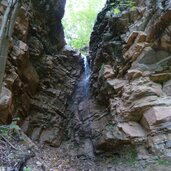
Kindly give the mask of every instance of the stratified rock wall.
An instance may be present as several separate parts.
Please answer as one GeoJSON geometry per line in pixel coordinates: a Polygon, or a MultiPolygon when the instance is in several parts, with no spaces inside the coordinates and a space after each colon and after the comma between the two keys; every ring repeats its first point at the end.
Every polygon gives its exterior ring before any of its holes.
{"type": "MultiPolygon", "coordinates": [[[[161,0],[157,1],[151,0],[137,0],[134,8],[127,8],[120,6],[120,13],[114,15],[114,8],[117,8],[119,2],[114,0],[108,0],[106,6],[98,15],[91,38],[90,45],[90,52],[92,60],[92,88],[93,94],[97,101],[105,106],[109,105],[112,125],[111,123],[110,129],[104,127],[103,135],[96,140],[95,143],[97,149],[103,149],[110,146],[115,149],[119,145],[130,143],[130,144],[141,145],[156,153],[161,153],[167,156],[171,156],[170,146],[171,138],[171,109],[170,111],[171,99],[170,95],[171,89],[170,83],[171,77],[171,19],[171,4],[169,0],[161,0]]],[[[123,4],[126,2],[121,0],[123,4]]]]}
{"type": "Polygon", "coordinates": [[[31,6],[32,12],[32,17],[30,21],[29,34],[29,43],[30,49],[32,56],[39,57],[40,53],[42,49],[47,53],[54,53],[58,50],[64,47],[65,44],[63,27],[61,21],[63,17],[66,0],[62,0],[42,1],[32,0],[32,8],[31,6]]]}
{"type": "MultiPolygon", "coordinates": [[[[64,129],[65,129],[68,117],[65,112],[69,101],[81,72],[82,66],[82,62],[80,56],[81,55],[65,45],[64,33],[61,21],[64,14],[64,9],[66,1],[65,0],[39,1],[33,0],[24,3],[19,12],[16,23],[13,37],[10,44],[8,61],[7,63],[2,96],[0,99],[0,123],[10,123],[14,116],[20,117],[22,123],[24,119],[23,129],[33,140],[37,140],[41,143],[47,143],[54,146],[60,145],[64,135],[64,129]]],[[[3,13],[6,8],[7,1],[3,1],[0,9],[3,13]]]]}
{"type": "MultiPolygon", "coordinates": [[[[11,99],[8,107],[5,112],[1,112],[0,123],[10,123],[13,117],[16,116],[23,118],[27,116],[29,111],[31,98],[37,91],[38,86],[39,82],[39,77],[37,73],[30,60],[30,54],[28,45],[27,40],[28,42],[29,22],[31,14],[29,1],[20,8],[14,30],[14,34],[9,45],[8,61],[7,62],[5,74],[4,79],[4,86],[7,88],[3,88],[2,95],[1,99],[4,99],[5,96],[12,96],[8,99],[11,99]],[[9,93],[6,92],[11,92],[9,93]]],[[[7,1],[2,1],[1,4],[1,14],[3,14],[6,9],[7,5],[7,1]]],[[[0,111],[2,111],[2,108],[0,108],[0,111]]]]}

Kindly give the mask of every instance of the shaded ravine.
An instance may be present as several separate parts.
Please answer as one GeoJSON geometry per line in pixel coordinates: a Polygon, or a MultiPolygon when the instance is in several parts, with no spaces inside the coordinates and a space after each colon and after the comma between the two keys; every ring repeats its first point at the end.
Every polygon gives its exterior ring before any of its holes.
{"type": "MultiPolygon", "coordinates": [[[[124,15],[120,17],[113,15],[107,20],[106,13],[114,0],[109,0],[105,10],[100,13],[98,19],[90,44],[91,58],[93,62],[92,71],[92,82],[93,96],[90,92],[90,74],[91,72],[88,58],[84,56],[81,63],[80,56],[72,51],[64,49],[63,51],[52,54],[48,52],[44,53],[49,48],[44,45],[43,40],[39,40],[41,36],[39,26],[32,21],[30,32],[31,36],[29,42],[30,54],[32,59],[40,57],[38,61],[34,60],[35,71],[29,60],[23,63],[28,63],[20,73],[25,73],[26,81],[29,84],[19,82],[16,90],[19,88],[17,95],[27,91],[28,95],[23,93],[22,100],[18,100],[22,108],[21,113],[29,108],[27,104],[31,104],[30,114],[23,116],[28,116],[24,123],[25,131],[30,138],[40,146],[40,153],[36,154],[37,160],[35,158],[30,162],[32,164],[38,161],[48,166],[46,170],[55,169],[80,170],[95,170],[99,171],[110,170],[136,170],[127,165],[125,166],[122,161],[128,161],[129,153],[134,150],[130,145],[126,150],[128,151],[127,156],[121,153],[121,149],[124,149],[124,144],[138,142],[143,148],[149,145],[148,149],[155,149],[162,144],[170,152],[170,115],[168,123],[163,120],[164,125],[167,128],[160,127],[162,132],[158,131],[159,125],[157,124],[155,137],[150,131],[144,142],[144,135],[138,133],[140,140],[136,141],[137,133],[134,137],[134,130],[144,130],[140,126],[138,122],[133,124],[131,119],[137,111],[145,115],[143,109],[151,106],[141,106],[142,102],[137,108],[133,108],[137,103],[139,95],[143,94],[142,101],[149,105],[148,101],[148,95],[156,95],[154,101],[157,104],[151,103],[151,104],[161,108],[161,113],[163,109],[161,103],[166,108],[170,103],[170,89],[165,93],[166,98],[163,101],[163,90],[159,83],[154,84],[155,80],[151,80],[157,78],[162,82],[163,88],[167,85],[165,81],[170,81],[170,73],[170,69],[165,73],[165,66],[159,74],[151,75],[155,78],[146,75],[147,79],[144,79],[144,71],[137,67],[142,64],[147,65],[146,52],[155,52],[150,59],[156,59],[155,57],[158,52],[154,51],[152,43],[155,35],[158,35],[158,30],[151,31],[148,27],[155,26],[163,28],[163,21],[170,21],[170,11],[160,19],[156,25],[153,20],[162,12],[157,12],[147,28],[147,33],[143,28],[140,33],[137,29],[136,36],[136,41],[132,42],[134,36],[133,32],[128,29],[131,23],[133,23],[134,29],[138,20],[143,23],[143,17],[147,18],[145,14],[153,9],[150,6],[140,14],[138,9],[127,14],[125,18],[131,21],[126,24],[124,15]],[[141,51],[145,62],[140,61],[136,61],[137,57],[130,55],[126,63],[121,63],[122,56],[117,56],[118,52],[118,46],[122,47],[125,37],[124,33],[128,33],[127,48],[127,52],[140,52],[138,47],[142,47],[141,51]],[[30,79],[31,74],[37,71],[40,78],[40,85],[38,94],[25,102],[26,97],[30,97],[29,86],[31,89],[34,82],[34,78],[30,79]],[[130,66],[132,62],[137,62],[136,70],[131,70],[130,66]],[[160,80],[160,74],[167,74],[165,80],[160,80]],[[142,46],[137,46],[138,41],[142,42],[142,46]],[[32,35],[35,31],[35,27],[38,36],[32,35]],[[163,135],[168,135],[168,139],[163,138],[163,135]],[[134,21],[132,18],[132,12],[135,16],[134,21]],[[151,45],[146,38],[150,38],[151,45]],[[19,87],[23,84],[25,88],[19,87]],[[130,116],[128,120],[125,115],[130,116]],[[120,158],[122,162],[116,160],[120,158]],[[142,83],[145,87],[141,88],[142,83]],[[155,142],[158,137],[161,138],[155,142]],[[51,147],[52,145],[59,148],[51,147]],[[148,143],[150,139],[151,144],[148,143]]],[[[163,38],[167,37],[169,25],[166,31],[160,39],[156,48],[165,48],[166,53],[168,50],[166,44],[167,40],[163,42],[163,38]]],[[[24,41],[21,47],[15,47],[14,51],[25,46],[24,41]]],[[[29,56],[22,55],[23,59],[30,59],[29,56]]],[[[47,35],[43,39],[47,41],[49,31],[47,31],[47,35]]],[[[147,157],[145,152],[142,157],[142,160],[147,157]]],[[[39,81],[35,78],[36,86],[39,81]]],[[[163,58],[169,59],[164,54],[163,58]]],[[[45,30],[43,26],[40,30],[45,30]]],[[[160,61],[155,61],[157,65],[160,61]]],[[[131,157],[131,161],[136,159],[131,157]]],[[[39,171],[40,168],[34,170],[39,171]]],[[[47,30],[54,30],[52,28],[47,30]]]]}
{"type": "MultiPolygon", "coordinates": [[[[109,153],[97,153],[97,149],[95,149],[95,145],[96,139],[99,135],[101,131],[100,128],[102,128],[101,123],[104,124],[108,123],[106,117],[107,113],[104,109],[99,107],[101,106],[96,106],[91,96],[90,88],[90,78],[91,74],[90,59],[86,56],[82,56],[82,72],[79,80],[75,88],[75,90],[68,104],[69,104],[68,108],[66,112],[66,116],[69,116],[65,129],[62,133],[66,135],[60,146],[57,148],[52,147],[48,145],[41,146],[41,147],[35,158],[31,159],[27,164],[33,171],[42,170],[36,163],[42,163],[41,167],[47,170],[51,169],[53,170],[57,169],[61,170],[86,171],[110,171],[114,170],[121,171],[125,170],[129,171],[140,170],[129,165],[129,169],[127,165],[121,162],[119,163],[114,162],[115,156],[117,160],[118,155],[116,151],[114,152],[110,151],[109,153]],[[99,130],[99,133],[96,131],[99,130]]],[[[37,145],[40,146],[40,144],[37,145]]]]}
{"type": "Polygon", "coordinates": [[[81,55],[83,63],[83,70],[79,81],[77,86],[76,87],[73,95],[71,101],[68,111],[72,113],[71,118],[69,122],[68,127],[66,130],[69,130],[68,137],[70,137],[72,141],[78,145],[83,149],[86,149],[83,153],[78,155],[83,155],[89,158],[90,158],[94,157],[93,150],[93,146],[91,138],[92,134],[91,121],[92,120],[86,119],[90,117],[90,106],[89,102],[90,98],[90,79],[91,71],[90,67],[89,56],[81,55]],[[88,148],[90,148],[87,152],[86,145],[87,144],[88,144],[88,148]]]}
{"type": "MultiPolygon", "coordinates": [[[[141,16],[138,9],[132,12],[126,11],[128,13],[126,17],[130,22],[126,23],[123,19],[125,19],[125,15],[118,17],[112,14],[110,19],[105,18],[108,7],[99,15],[90,44],[91,58],[93,60],[92,73],[92,83],[93,95],[90,94],[90,72],[89,59],[84,56],[81,63],[78,55],[65,50],[54,55],[48,53],[43,55],[43,44],[33,34],[30,43],[30,49],[37,51],[38,47],[32,48],[37,40],[42,47],[40,51],[41,60],[34,63],[40,77],[40,91],[35,97],[31,99],[31,111],[24,126],[30,128],[25,131],[30,138],[34,141],[38,141],[39,146],[41,144],[41,158],[43,152],[44,158],[41,164],[49,160],[49,167],[58,168],[58,169],[68,167],[68,169],[73,168],[77,170],[114,170],[118,167],[119,161],[115,166],[112,162],[105,162],[117,155],[125,161],[127,160],[126,155],[120,154],[120,149],[124,148],[124,144],[138,142],[142,146],[146,147],[143,143],[147,144],[149,138],[152,139],[150,146],[153,150],[163,143],[166,150],[170,151],[170,136],[167,140],[167,145],[162,138],[157,142],[157,146],[153,137],[149,132],[149,137],[145,137],[146,133],[144,130],[146,125],[142,128],[139,122],[135,117],[136,123],[131,122],[137,109],[131,110],[137,103],[137,90],[141,90],[145,100],[149,94],[156,94],[153,92],[159,92],[155,98],[156,106],[161,107],[159,101],[162,100],[163,93],[160,84],[155,84],[149,79],[145,80],[143,76],[144,71],[137,67],[138,71],[130,70],[131,64],[137,57],[132,58],[132,55],[128,56],[127,64],[122,62],[123,55],[120,56],[120,50],[125,39],[124,33],[128,33],[127,47],[126,50],[131,53],[134,49],[136,56],[139,51],[139,45],[137,48],[137,42],[141,41],[142,45],[141,53],[145,53],[143,57],[146,62],[141,64],[147,64],[145,50],[148,45],[148,52],[154,52],[153,47],[146,38],[158,35],[158,29],[153,32],[141,30],[145,32],[136,32],[136,41],[132,42],[133,35],[129,28],[131,23],[135,26],[134,22],[138,20],[142,22],[145,11],[150,11],[143,9],[141,16]],[[43,144],[59,147],[60,148],[52,148],[48,146],[42,149],[43,144]],[[146,87],[142,89],[139,83],[143,83],[146,87]],[[135,16],[134,21],[131,18],[133,12],[135,16]],[[129,120],[125,119],[125,115],[129,115],[129,120]],[[138,141],[134,141],[137,137],[141,137],[138,141]],[[134,130],[140,131],[134,135],[134,130]],[[110,155],[104,152],[111,151],[110,155]],[[136,48],[130,48],[131,44],[136,48]],[[68,164],[60,165],[68,161],[68,164]],[[149,92],[149,87],[153,88],[149,92]],[[98,159],[103,162],[97,162],[98,159]],[[71,98],[70,102],[67,98],[71,98]],[[63,141],[65,137],[67,141],[63,141]],[[56,153],[58,156],[54,157],[56,153]]],[[[156,135],[157,139],[161,135],[170,135],[170,123],[167,124],[168,131],[161,129],[164,132],[159,132],[157,126],[156,135]]],[[[160,19],[164,21],[170,21],[170,12],[164,17],[160,19]]],[[[165,40],[162,46],[163,37],[156,48],[165,48],[165,40]]],[[[165,81],[170,81],[170,68],[167,74],[169,77],[161,83],[165,86],[165,81]]],[[[145,117],[143,109],[150,106],[138,106],[138,113],[141,107],[145,117]]],[[[155,26],[162,26],[164,23],[159,21],[155,26]]],[[[166,100],[170,102],[170,95],[166,93],[168,95],[166,100]]],[[[121,170],[125,170],[124,166],[121,162],[121,170]]],[[[167,108],[167,103],[163,100],[162,102],[167,108]]],[[[154,25],[153,18],[149,25],[154,25]]],[[[112,0],[107,4],[110,8],[112,0]]],[[[156,59],[153,54],[150,59],[156,59]]],[[[160,75],[153,75],[158,79],[160,75]]],[[[34,31],[33,25],[30,34],[34,31]]],[[[29,78],[28,83],[33,83],[29,78]]],[[[168,59],[167,55],[162,57],[168,59]]],[[[165,72],[164,67],[161,73],[165,72]]],[[[128,148],[133,151],[132,147],[128,148]]],[[[164,33],[164,37],[168,35],[164,33]]]]}

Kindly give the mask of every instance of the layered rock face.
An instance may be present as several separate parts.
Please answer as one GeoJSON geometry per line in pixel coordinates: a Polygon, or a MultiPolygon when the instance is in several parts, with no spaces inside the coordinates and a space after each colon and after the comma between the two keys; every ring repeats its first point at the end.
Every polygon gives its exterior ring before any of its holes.
{"type": "Polygon", "coordinates": [[[64,51],[57,55],[52,56],[48,55],[44,55],[42,63],[44,68],[39,67],[42,77],[40,81],[40,90],[36,96],[32,99],[31,104],[31,108],[30,115],[28,116],[23,124],[23,129],[32,140],[37,141],[43,144],[46,143],[52,146],[59,146],[63,138],[67,123],[68,119],[71,114],[67,115],[66,111],[69,104],[69,100],[74,90],[76,84],[81,72],[81,64],[80,57],[77,53],[67,50],[67,54],[69,51],[69,57],[64,51]]]}
{"type": "Polygon", "coordinates": [[[28,116],[23,124],[23,129],[32,140],[37,141],[41,143],[47,143],[53,146],[59,146],[64,136],[64,131],[66,127],[67,121],[68,116],[66,114],[66,110],[71,96],[77,83],[77,79],[79,78],[81,72],[82,66],[80,55],[65,45],[64,34],[62,25],[61,20],[64,14],[65,1],[42,1],[42,3],[33,1],[33,20],[30,22],[29,39],[28,41],[30,53],[32,61],[40,78],[40,87],[39,91],[35,97],[31,100],[31,106],[30,115],[28,116]]]}
{"type": "Polygon", "coordinates": [[[106,6],[98,16],[91,38],[90,45],[90,52],[92,60],[92,87],[93,95],[99,103],[106,107],[109,106],[110,112],[110,128],[104,125],[103,133],[95,142],[96,148],[101,150],[108,147],[116,149],[119,146],[126,144],[134,144],[137,146],[143,146],[150,151],[171,157],[171,150],[170,146],[171,138],[171,112],[170,108],[171,102],[171,88],[170,84],[171,76],[171,72],[170,68],[171,64],[171,4],[169,0],[155,1],[151,0],[145,1],[137,0],[134,9],[128,9],[118,4],[120,3],[124,4],[126,1],[120,2],[112,0],[108,0],[106,6]],[[114,14],[114,8],[117,8],[119,5],[121,12],[117,14],[114,14]]]}
{"type": "MultiPolygon", "coordinates": [[[[81,73],[82,63],[80,55],[65,45],[63,28],[61,22],[64,13],[64,9],[66,1],[62,0],[44,1],[39,1],[33,0],[24,3],[19,12],[15,26],[14,35],[11,41],[8,60],[6,68],[6,72],[4,80],[4,86],[0,101],[0,109],[1,113],[0,122],[4,124],[10,123],[14,116],[20,117],[22,122],[24,119],[23,129],[33,140],[37,140],[42,143],[49,143],[50,145],[57,146],[59,145],[64,135],[63,131],[67,121],[65,111],[68,105],[68,101],[74,90],[77,80],[81,73]]],[[[2,14],[5,10],[7,5],[7,1],[2,1],[2,14]]]]}
{"type": "MultiPolygon", "coordinates": [[[[12,119],[13,116],[19,116],[23,119],[28,113],[30,105],[29,105],[31,97],[32,96],[36,93],[39,82],[39,77],[35,69],[31,63],[30,61],[30,57],[29,48],[27,43],[27,39],[29,28],[29,15],[28,11],[30,10],[30,6],[29,3],[25,3],[19,11],[17,21],[16,20],[14,35],[10,42],[8,59],[4,79],[4,87],[2,91],[1,98],[1,104],[2,108],[0,108],[1,113],[0,122],[2,124],[10,123],[12,119]],[[6,110],[4,112],[3,108],[3,103],[6,103],[6,110]],[[3,99],[5,99],[5,102],[3,102],[3,99]],[[8,103],[8,108],[7,106],[8,103]]],[[[6,9],[7,5],[7,1],[2,1],[1,4],[1,14],[3,15],[6,9]]]]}
{"type": "MultiPolygon", "coordinates": [[[[60,146],[67,126],[69,136],[73,136],[75,140],[79,143],[81,151],[83,148],[89,158],[94,157],[93,151],[95,146],[95,152],[108,151],[115,150],[119,146],[130,144],[145,148],[150,151],[168,156],[171,156],[171,77],[171,70],[170,66],[171,60],[171,3],[167,0],[158,1],[150,0],[137,0],[134,8],[121,6],[127,1],[108,0],[106,6],[98,16],[91,36],[90,47],[90,52],[92,63],[92,95],[87,92],[89,87],[85,91],[80,75],[82,70],[82,62],[80,59],[80,55],[65,45],[64,35],[61,20],[64,14],[65,0],[41,1],[33,0],[24,4],[20,10],[15,27],[14,35],[11,41],[9,51],[9,56],[7,64],[3,90],[0,99],[0,123],[10,123],[13,116],[18,116],[24,120],[22,128],[32,139],[41,143],[47,143],[52,146],[60,146]],[[115,14],[113,9],[119,7],[121,12],[115,14]],[[76,92],[75,85],[78,85],[76,92]],[[71,119],[68,125],[68,118],[71,119]]],[[[3,13],[6,7],[5,1],[2,1],[1,13],[3,13]]]]}

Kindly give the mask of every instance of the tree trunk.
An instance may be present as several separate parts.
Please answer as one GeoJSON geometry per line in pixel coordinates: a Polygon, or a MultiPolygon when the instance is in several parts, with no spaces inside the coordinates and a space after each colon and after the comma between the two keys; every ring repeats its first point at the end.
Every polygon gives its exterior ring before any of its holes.
{"type": "Polygon", "coordinates": [[[3,79],[5,70],[5,69],[8,53],[8,51],[9,41],[12,35],[13,30],[16,19],[17,13],[21,3],[20,4],[20,0],[9,0],[9,4],[8,4],[7,8],[3,17],[2,23],[0,31],[0,94],[2,90],[3,79]]]}

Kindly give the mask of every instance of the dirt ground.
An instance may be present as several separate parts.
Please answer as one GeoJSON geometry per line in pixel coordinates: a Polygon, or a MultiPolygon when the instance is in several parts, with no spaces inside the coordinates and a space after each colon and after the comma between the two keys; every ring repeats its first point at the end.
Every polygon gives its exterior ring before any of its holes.
{"type": "Polygon", "coordinates": [[[75,143],[70,140],[63,142],[60,147],[56,148],[45,145],[35,144],[24,134],[20,131],[17,133],[11,133],[7,136],[1,133],[0,136],[0,171],[55,171],[155,171],[171,171],[171,164],[169,161],[160,159],[157,157],[149,158],[145,160],[138,160],[136,149],[130,146],[126,146],[116,152],[104,153],[94,155],[93,151],[89,145],[88,140],[85,140],[79,144],[75,143]]]}

